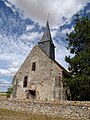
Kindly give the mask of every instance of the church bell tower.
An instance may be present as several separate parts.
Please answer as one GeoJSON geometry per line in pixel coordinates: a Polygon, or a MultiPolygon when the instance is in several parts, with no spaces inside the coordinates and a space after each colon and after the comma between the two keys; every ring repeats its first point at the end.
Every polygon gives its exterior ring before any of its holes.
{"type": "Polygon", "coordinates": [[[55,47],[53,43],[50,31],[49,24],[48,20],[47,19],[46,27],[43,35],[41,40],[38,44],[39,47],[48,55],[50,59],[55,60],[55,47]]]}

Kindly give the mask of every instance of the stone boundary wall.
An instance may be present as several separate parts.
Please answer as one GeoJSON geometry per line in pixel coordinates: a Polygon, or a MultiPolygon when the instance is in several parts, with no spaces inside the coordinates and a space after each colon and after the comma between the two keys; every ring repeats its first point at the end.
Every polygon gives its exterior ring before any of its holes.
{"type": "Polygon", "coordinates": [[[24,111],[32,113],[51,115],[65,118],[69,118],[75,120],[90,120],[90,102],[86,102],[72,101],[57,101],[51,102],[47,101],[47,102],[42,101],[38,102],[37,101],[31,102],[27,100],[28,101],[22,100],[23,101],[18,100],[14,100],[0,99],[0,108],[9,109],[17,111],[24,111]]]}

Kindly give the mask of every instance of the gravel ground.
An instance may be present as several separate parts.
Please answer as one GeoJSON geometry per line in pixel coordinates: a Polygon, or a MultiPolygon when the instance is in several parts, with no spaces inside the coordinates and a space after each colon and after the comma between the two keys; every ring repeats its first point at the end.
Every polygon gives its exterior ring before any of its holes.
{"type": "MultiPolygon", "coordinates": [[[[64,119],[56,117],[51,117],[46,115],[42,115],[32,114],[25,112],[18,112],[10,110],[5,109],[1,109],[0,107],[0,120],[68,120],[68,119],[64,119]]],[[[69,120],[70,120],[71,119],[69,119],[69,120]]]]}

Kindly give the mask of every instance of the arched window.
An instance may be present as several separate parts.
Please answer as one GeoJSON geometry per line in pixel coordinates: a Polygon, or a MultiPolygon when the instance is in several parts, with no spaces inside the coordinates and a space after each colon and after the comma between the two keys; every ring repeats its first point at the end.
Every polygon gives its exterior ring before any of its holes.
{"type": "Polygon", "coordinates": [[[27,81],[28,77],[26,75],[24,78],[23,87],[27,87],[27,81]]]}

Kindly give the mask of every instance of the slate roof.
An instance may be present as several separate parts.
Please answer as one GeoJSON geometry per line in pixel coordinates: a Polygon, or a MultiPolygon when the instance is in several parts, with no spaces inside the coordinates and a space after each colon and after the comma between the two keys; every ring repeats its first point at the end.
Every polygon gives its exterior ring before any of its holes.
{"type": "Polygon", "coordinates": [[[50,31],[48,19],[47,21],[44,33],[40,42],[51,41],[51,43],[53,43],[50,31]]]}

